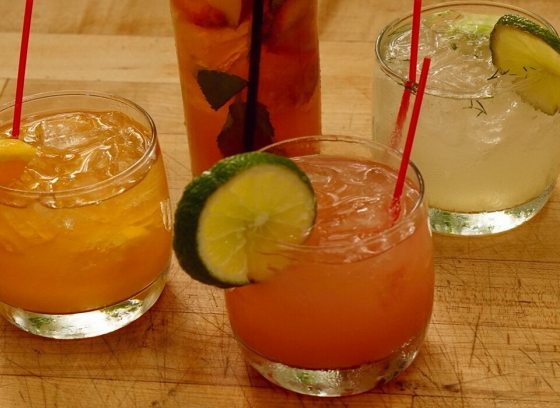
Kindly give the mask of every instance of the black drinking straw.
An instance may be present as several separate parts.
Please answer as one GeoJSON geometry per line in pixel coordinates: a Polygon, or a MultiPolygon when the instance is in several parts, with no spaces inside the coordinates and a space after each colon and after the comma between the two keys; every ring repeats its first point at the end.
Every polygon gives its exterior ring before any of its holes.
{"type": "Polygon", "coordinates": [[[244,132],[244,151],[250,151],[254,149],[254,135],[256,127],[257,109],[260,72],[262,34],[263,18],[264,14],[263,5],[263,0],[254,0],[253,5],[253,19],[251,29],[249,65],[249,74],[244,132]]]}

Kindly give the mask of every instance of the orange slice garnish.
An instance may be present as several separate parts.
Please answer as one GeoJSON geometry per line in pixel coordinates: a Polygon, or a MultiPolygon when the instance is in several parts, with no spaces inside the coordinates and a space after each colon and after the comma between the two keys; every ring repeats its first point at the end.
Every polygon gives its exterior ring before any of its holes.
{"type": "Polygon", "coordinates": [[[36,148],[18,139],[0,139],[0,185],[8,185],[11,181],[20,177],[27,165],[36,155],[36,148]]]}

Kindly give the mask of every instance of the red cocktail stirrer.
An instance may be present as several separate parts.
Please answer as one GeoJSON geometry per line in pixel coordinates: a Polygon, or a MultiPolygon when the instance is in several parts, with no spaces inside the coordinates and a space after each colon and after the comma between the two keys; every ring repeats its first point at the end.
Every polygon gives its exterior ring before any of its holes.
{"type": "Polygon", "coordinates": [[[14,112],[12,126],[12,138],[18,138],[20,133],[21,115],[26,66],[29,40],[33,4],[33,0],[26,0],[25,12],[22,33],[22,38],[20,48],[20,54],[17,78],[14,112]]]}
{"type": "Polygon", "coordinates": [[[421,0],[414,0],[412,20],[410,54],[408,79],[404,85],[405,89],[402,96],[399,110],[397,116],[396,125],[391,138],[391,146],[396,149],[399,145],[402,137],[402,128],[408,112],[410,97],[416,80],[416,76],[418,57],[420,22],[422,2],[421,0]]]}
{"type": "Polygon", "coordinates": [[[415,134],[419,118],[423,98],[426,86],[430,64],[431,62],[430,58],[424,58],[423,60],[420,78],[415,98],[410,122],[401,161],[396,184],[393,195],[390,211],[394,222],[398,219],[401,210],[400,205],[400,201],[404,186],[408,166],[412,149],[415,134]]]}

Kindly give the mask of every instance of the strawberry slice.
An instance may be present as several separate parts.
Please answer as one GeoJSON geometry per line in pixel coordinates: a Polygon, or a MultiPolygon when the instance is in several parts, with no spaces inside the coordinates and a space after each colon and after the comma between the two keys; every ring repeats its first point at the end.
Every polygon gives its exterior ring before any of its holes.
{"type": "Polygon", "coordinates": [[[237,27],[249,11],[249,0],[207,0],[210,5],[214,8],[222,12],[226,19],[230,27],[237,27]]]}
{"type": "Polygon", "coordinates": [[[172,10],[177,10],[178,12],[183,18],[200,27],[207,28],[222,28],[228,26],[228,18],[222,10],[212,6],[205,1],[187,0],[172,0],[172,10]]]}
{"type": "Polygon", "coordinates": [[[313,2],[297,0],[284,0],[283,2],[271,3],[268,15],[265,16],[265,43],[270,50],[277,51],[298,52],[302,50],[311,50],[316,47],[315,38],[316,40],[315,6],[313,2]]]}

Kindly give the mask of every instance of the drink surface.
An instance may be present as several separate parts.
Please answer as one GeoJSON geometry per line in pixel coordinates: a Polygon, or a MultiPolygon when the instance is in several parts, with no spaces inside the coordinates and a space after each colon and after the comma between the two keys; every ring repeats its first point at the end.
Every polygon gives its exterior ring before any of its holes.
{"type": "MultiPolygon", "coordinates": [[[[204,0],[171,0],[171,9],[174,23],[176,43],[193,175],[199,174],[224,156],[240,152],[242,143],[246,94],[246,82],[249,76],[249,41],[252,18],[252,2],[247,0],[230,0],[223,2],[204,0]]],[[[257,113],[257,132],[255,150],[276,141],[296,136],[320,134],[320,102],[318,37],[316,24],[317,0],[284,0],[280,1],[264,1],[264,16],[260,65],[259,101],[260,107],[257,113]]]]}
{"type": "MultiPolygon", "coordinates": [[[[471,14],[455,10],[447,10],[439,12],[434,12],[423,18],[420,32],[419,47],[419,55],[429,55],[432,61],[429,80],[428,91],[443,96],[467,98],[479,98],[493,95],[495,86],[500,82],[509,81],[507,76],[497,75],[491,59],[491,54],[488,44],[489,35],[499,16],[471,14]]],[[[393,71],[403,77],[407,77],[410,55],[411,33],[409,26],[407,30],[399,31],[389,38],[389,43],[385,50],[383,57],[393,71]]]]}
{"type": "MultiPolygon", "coordinates": [[[[157,148],[147,162],[123,178],[121,173],[135,164],[145,155],[150,143],[148,130],[122,113],[114,112],[63,112],[49,116],[32,118],[23,124],[21,138],[38,148],[38,153],[21,176],[6,187],[21,191],[15,194],[0,188],[0,268],[2,275],[0,302],[29,311],[48,313],[70,313],[95,309],[125,300],[145,288],[167,269],[170,255],[170,234],[168,218],[168,193],[161,155],[157,148]]],[[[8,137],[8,128],[0,131],[0,137],[8,137]]]]}
{"type": "MultiPolygon", "coordinates": [[[[508,10],[488,10],[489,14],[474,13],[470,10],[450,9],[424,15],[421,30],[421,43],[419,55],[430,55],[433,59],[421,116],[416,136],[412,159],[419,167],[426,181],[426,196],[431,207],[458,212],[475,212],[500,210],[514,207],[532,200],[553,184],[560,170],[560,140],[559,135],[560,115],[551,116],[538,111],[519,96],[510,76],[498,74],[492,63],[489,45],[489,35],[495,21],[508,10]]],[[[390,144],[403,86],[378,68],[374,76],[374,135],[377,140],[390,144]]],[[[388,35],[381,57],[391,69],[403,76],[407,69],[410,46],[410,25],[388,35]]]]}
{"type": "MultiPolygon", "coordinates": [[[[226,302],[233,331],[242,343],[268,359],[295,367],[316,369],[353,367],[385,358],[424,330],[431,314],[433,293],[433,274],[431,240],[427,225],[425,209],[416,210],[405,239],[400,240],[399,232],[385,235],[380,239],[371,239],[392,225],[388,210],[396,175],[378,164],[322,156],[310,156],[295,159],[310,177],[317,195],[318,211],[314,229],[302,248],[287,252],[288,267],[274,273],[268,280],[226,291],[226,302]]],[[[408,184],[403,199],[403,212],[408,214],[418,199],[418,191],[408,184]]]]}

